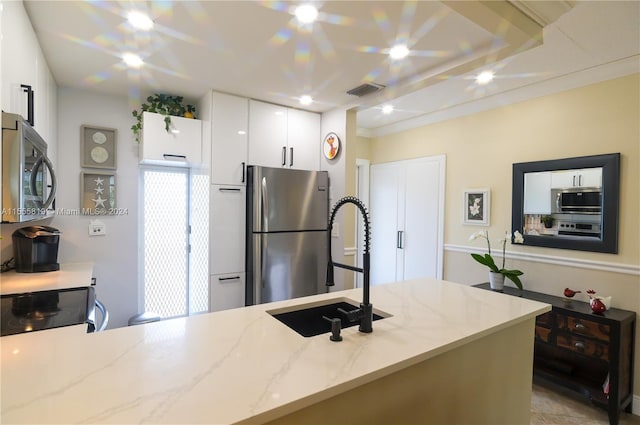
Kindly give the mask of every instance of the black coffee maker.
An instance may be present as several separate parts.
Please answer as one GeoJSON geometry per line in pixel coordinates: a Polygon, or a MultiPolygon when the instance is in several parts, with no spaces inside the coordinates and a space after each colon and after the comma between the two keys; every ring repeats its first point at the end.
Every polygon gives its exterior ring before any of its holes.
{"type": "Polygon", "coordinates": [[[16,272],[26,273],[39,272],[56,271],[61,269],[57,260],[60,230],[49,226],[42,226],[38,225],[21,228],[13,232],[12,236],[15,266],[16,272]]]}

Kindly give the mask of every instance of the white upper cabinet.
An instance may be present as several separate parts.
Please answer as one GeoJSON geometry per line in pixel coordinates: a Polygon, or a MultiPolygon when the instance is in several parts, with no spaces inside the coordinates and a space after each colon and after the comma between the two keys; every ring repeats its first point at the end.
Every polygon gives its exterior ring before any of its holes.
{"type": "Polygon", "coordinates": [[[244,185],[246,181],[246,167],[248,146],[249,118],[249,100],[241,97],[213,92],[213,103],[211,161],[211,184],[244,185]]]}
{"type": "Polygon", "coordinates": [[[287,108],[285,107],[252,100],[250,100],[249,107],[249,164],[273,167],[284,167],[286,163],[287,145],[287,108]]]}
{"type": "Polygon", "coordinates": [[[48,144],[50,159],[52,152],[56,152],[57,104],[57,86],[52,76],[26,11],[22,2],[4,1],[2,7],[0,27],[2,31],[0,46],[2,53],[2,76],[0,89],[2,106],[2,111],[21,115],[24,119],[28,119],[28,88],[21,85],[30,86],[33,93],[33,115],[34,127],[48,144]]]}
{"type": "Polygon", "coordinates": [[[549,170],[544,172],[530,172],[524,174],[524,214],[551,214],[551,177],[552,173],[549,170]]]}
{"type": "Polygon", "coordinates": [[[251,100],[249,108],[249,164],[274,167],[315,170],[319,170],[320,164],[320,114],[292,109],[277,105],[251,100]]]}
{"type": "Polygon", "coordinates": [[[157,113],[143,112],[142,137],[140,143],[140,162],[147,164],[186,166],[202,163],[202,120],[171,116],[171,125],[168,132],[165,127],[164,116],[157,113]]]}
{"type": "Polygon", "coordinates": [[[571,188],[576,187],[601,187],[602,183],[602,167],[593,168],[577,169],[556,171],[552,172],[551,183],[551,187],[555,189],[571,188]]]}
{"type": "Polygon", "coordinates": [[[297,169],[316,170],[320,170],[321,128],[320,115],[316,113],[292,109],[289,108],[287,118],[287,128],[288,154],[286,166],[297,169]]]}

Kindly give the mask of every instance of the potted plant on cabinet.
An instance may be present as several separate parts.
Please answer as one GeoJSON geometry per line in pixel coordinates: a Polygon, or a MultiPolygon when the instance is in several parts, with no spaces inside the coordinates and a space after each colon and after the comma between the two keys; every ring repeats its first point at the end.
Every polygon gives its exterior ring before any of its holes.
{"type": "Polygon", "coordinates": [[[553,219],[551,215],[543,215],[540,217],[540,221],[544,226],[546,228],[551,228],[553,225],[553,219]]]}
{"type": "Polygon", "coordinates": [[[142,129],[143,112],[149,112],[158,113],[164,115],[165,129],[168,133],[171,126],[171,116],[176,116],[195,119],[196,107],[190,104],[183,105],[183,96],[174,96],[163,94],[156,94],[147,98],[147,103],[142,103],[139,110],[133,110],[132,114],[137,121],[131,128],[138,143],[140,142],[140,132],[142,129]]]}

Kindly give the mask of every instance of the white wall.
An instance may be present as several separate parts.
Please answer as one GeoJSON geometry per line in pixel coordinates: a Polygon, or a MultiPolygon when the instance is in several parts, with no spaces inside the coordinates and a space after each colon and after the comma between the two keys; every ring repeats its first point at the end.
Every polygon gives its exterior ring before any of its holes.
{"type": "MultiPolygon", "coordinates": [[[[50,224],[62,231],[59,252],[59,262],[94,261],[94,276],[97,280],[96,293],[109,310],[111,316],[108,328],[126,326],[129,317],[137,313],[138,297],[138,225],[138,145],[134,140],[130,127],[134,123],[127,97],[116,97],[77,89],[61,88],[58,93],[59,127],[59,165],[57,169],[59,185],[56,206],[58,212],[50,224]],[[84,124],[117,129],[117,151],[116,192],[117,207],[127,210],[126,215],[98,217],[106,224],[107,235],[88,237],[88,224],[93,217],[78,215],[65,215],[62,210],[73,210],[80,207],[80,172],[93,170],[80,168],[80,127],[84,124]]],[[[109,170],[96,169],[92,171],[105,172],[109,170]]]]}
{"type": "MultiPolygon", "coordinates": [[[[338,109],[322,114],[321,129],[322,139],[328,132],[333,132],[337,134],[342,143],[341,150],[336,158],[329,160],[322,153],[320,169],[329,172],[330,186],[330,208],[333,208],[336,202],[345,195],[345,172],[346,150],[347,118],[347,111],[343,109],[338,109]]],[[[344,206],[339,212],[334,223],[334,229],[337,225],[339,237],[332,237],[331,241],[332,245],[332,258],[334,262],[345,263],[344,254],[344,247],[345,211],[350,207],[344,206]]],[[[334,273],[335,286],[329,288],[332,292],[344,289],[345,276],[345,271],[340,268],[335,268],[334,273]]],[[[320,142],[318,147],[321,148],[320,142]]]]}

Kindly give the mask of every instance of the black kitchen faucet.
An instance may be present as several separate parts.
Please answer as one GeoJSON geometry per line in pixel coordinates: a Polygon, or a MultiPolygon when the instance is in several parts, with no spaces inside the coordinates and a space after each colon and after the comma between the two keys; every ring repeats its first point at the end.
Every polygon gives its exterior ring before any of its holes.
{"type": "Polygon", "coordinates": [[[359,309],[353,310],[348,312],[344,310],[339,309],[347,318],[351,322],[359,321],[359,331],[365,333],[372,333],[373,308],[370,302],[370,229],[368,213],[363,203],[355,197],[348,196],[339,200],[333,208],[331,212],[328,227],[328,260],[326,286],[334,286],[333,266],[362,273],[363,273],[363,299],[359,309]],[[334,219],[338,209],[348,203],[352,203],[358,208],[363,217],[365,229],[365,248],[363,256],[363,267],[359,268],[348,265],[333,262],[331,254],[331,236],[334,219]]]}

